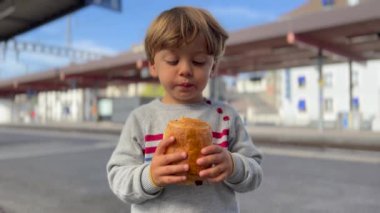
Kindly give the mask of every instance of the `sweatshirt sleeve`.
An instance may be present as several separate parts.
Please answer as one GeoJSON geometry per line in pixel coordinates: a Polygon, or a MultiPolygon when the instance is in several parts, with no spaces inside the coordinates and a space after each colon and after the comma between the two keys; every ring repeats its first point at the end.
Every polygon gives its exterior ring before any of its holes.
{"type": "Polygon", "coordinates": [[[232,174],[225,182],[231,188],[238,192],[244,192],[251,191],[259,187],[263,175],[261,165],[262,156],[253,143],[251,138],[248,133],[240,117],[236,114],[230,129],[231,130],[229,140],[229,149],[231,153],[234,165],[234,170],[232,174]]]}
{"type": "Polygon", "coordinates": [[[143,134],[138,121],[132,112],[126,122],[122,130],[122,132],[117,145],[111,156],[107,165],[107,175],[109,184],[111,189],[116,196],[124,202],[133,203],[141,203],[147,200],[155,198],[160,195],[161,189],[156,187],[152,184],[149,184],[149,170],[150,166],[148,163],[144,163],[143,146],[143,134]]]}

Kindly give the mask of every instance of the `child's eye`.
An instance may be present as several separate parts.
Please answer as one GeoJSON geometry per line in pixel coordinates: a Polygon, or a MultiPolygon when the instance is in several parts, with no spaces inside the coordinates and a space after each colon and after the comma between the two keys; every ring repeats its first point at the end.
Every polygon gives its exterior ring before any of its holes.
{"type": "Polygon", "coordinates": [[[170,65],[177,65],[178,64],[178,60],[167,60],[166,63],[168,63],[170,65]]]}
{"type": "Polygon", "coordinates": [[[201,66],[205,64],[207,62],[203,61],[199,61],[195,60],[192,62],[196,65],[201,66]]]}

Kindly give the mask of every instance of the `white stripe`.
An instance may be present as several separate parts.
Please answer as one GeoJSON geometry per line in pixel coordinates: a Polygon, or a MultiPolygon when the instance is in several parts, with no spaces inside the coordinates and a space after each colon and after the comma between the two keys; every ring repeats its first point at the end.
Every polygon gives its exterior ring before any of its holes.
{"type": "Polygon", "coordinates": [[[145,142],[145,146],[146,148],[151,147],[157,147],[161,140],[156,140],[158,141],[153,141],[145,142]]]}
{"type": "Polygon", "coordinates": [[[9,133],[13,133],[19,135],[24,135],[28,136],[31,135],[42,136],[40,135],[47,136],[52,136],[55,138],[59,137],[60,138],[66,138],[64,139],[71,138],[86,138],[108,140],[116,140],[117,142],[118,136],[111,134],[104,134],[106,133],[99,134],[80,132],[71,132],[68,134],[67,132],[63,132],[56,130],[50,130],[34,129],[30,129],[4,128],[0,128],[0,133],[2,132],[9,133]]]}
{"type": "Polygon", "coordinates": [[[59,147],[59,149],[47,150],[35,150],[27,152],[23,152],[15,153],[14,152],[8,153],[1,153],[0,158],[0,160],[15,159],[29,158],[33,157],[46,156],[54,155],[58,154],[75,153],[105,149],[114,148],[116,144],[106,143],[99,143],[91,146],[86,145],[86,146],[65,147],[67,148],[65,148],[59,147]]]}
{"type": "Polygon", "coordinates": [[[224,137],[218,138],[213,138],[213,144],[219,144],[223,142],[228,141],[228,139],[227,135],[222,136],[224,137]]]}
{"type": "Polygon", "coordinates": [[[145,158],[152,158],[154,154],[155,153],[150,153],[152,154],[145,154],[145,158]]]}
{"type": "Polygon", "coordinates": [[[326,160],[337,160],[341,161],[358,162],[365,163],[380,164],[380,156],[363,156],[363,154],[357,155],[349,154],[345,153],[327,152],[318,151],[302,150],[291,150],[274,148],[260,147],[259,150],[261,150],[264,154],[282,156],[287,156],[303,158],[328,159],[326,160]]]}

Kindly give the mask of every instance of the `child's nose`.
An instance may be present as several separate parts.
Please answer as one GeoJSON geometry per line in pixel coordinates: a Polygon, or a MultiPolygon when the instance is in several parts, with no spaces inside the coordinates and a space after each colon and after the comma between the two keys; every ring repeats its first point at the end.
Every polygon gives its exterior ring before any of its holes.
{"type": "Polygon", "coordinates": [[[180,65],[179,72],[180,76],[184,76],[189,77],[187,76],[192,76],[193,74],[191,63],[192,62],[183,61],[180,65]]]}

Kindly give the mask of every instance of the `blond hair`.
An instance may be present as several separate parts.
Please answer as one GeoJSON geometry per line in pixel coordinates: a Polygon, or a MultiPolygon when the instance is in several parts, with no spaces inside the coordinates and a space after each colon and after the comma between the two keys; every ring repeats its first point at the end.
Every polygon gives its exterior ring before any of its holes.
{"type": "Polygon", "coordinates": [[[225,42],[228,37],[227,33],[209,12],[203,9],[191,7],[176,7],[162,12],[152,23],[147,32],[145,39],[145,50],[147,55],[147,59],[154,65],[154,56],[159,50],[170,48],[177,48],[190,43],[199,35],[203,37],[205,41],[207,53],[214,56],[216,61],[223,55],[225,47],[225,42]]]}

